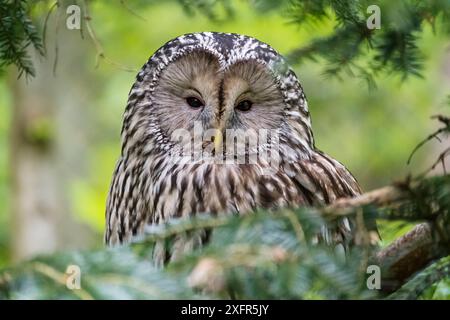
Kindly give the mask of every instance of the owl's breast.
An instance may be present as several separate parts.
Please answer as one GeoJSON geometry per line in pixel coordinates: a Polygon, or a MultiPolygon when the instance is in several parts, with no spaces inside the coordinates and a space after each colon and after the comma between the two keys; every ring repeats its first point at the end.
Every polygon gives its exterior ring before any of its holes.
{"type": "Polygon", "coordinates": [[[187,161],[183,163],[174,161],[163,154],[147,158],[143,162],[131,161],[124,158],[119,161],[110,192],[107,208],[107,229],[105,240],[109,243],[121,243],[142,232],[146,225],[161,224],[173,218],[188,217],[205,213],[210,214],[246,214],[259,208],[272,209],[283,207],[296,207],[308,205],[328,204],[341,197],[351,197],[359,193],[359,187],[349,172],[341,165],[324,154],[316,153],[312,158],[300,160],[281,161],[278,166],[272,167],[260,162],[249,164],[197,162],[187,161]]]}
{"type": "Polygon", "coordinates": [[[310,200],[301,193],[293,178],[288,175],[282,167],[269,175],[262,164],[219,164],[199,163],[182,165],[173,164],[165,169],[163,174],[155,177],[151,198],[153,203],[150,223],[160,223],[174,217],[184,217],[203,213],[218,214],[246,214],[258,208],[276,208],[286,206],[295,206],[309,204],[310,200]]]}

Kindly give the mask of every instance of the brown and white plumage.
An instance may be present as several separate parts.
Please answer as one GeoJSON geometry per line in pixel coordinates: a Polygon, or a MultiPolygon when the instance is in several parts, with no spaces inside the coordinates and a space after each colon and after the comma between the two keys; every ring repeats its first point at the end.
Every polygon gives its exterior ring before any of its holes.
{"type": "MultiPolygon", "coordinates": [[[[354,178],[343,165],[315,148],[306,98],[294,72],[288,68],[282,57],[266,44],[252,38],[235,34],[213,33],[199,33],[181,36],[169,42],[158,50],[142,68],[130,92],[122,130],[122,152],[114,173],[107,203],[105,240],[108,244],[127,243],[133,236],[141,234],[146,226],[160,224],[172,218],[190,216],[203,213],[222,214],[246,214],[258,208],[296,207],[306,205],[329,204],[338,198],[358,196],[360,189],[354,178]],[[192,142],[193,136],[181,141],[171,139],[175,130],[182,129],[194,135],[194,122],[200,124],[202,130],[214,129],[223,134],[223,145],[230,144],[229,130],[268,129],[279,133],[277,168],[270,174],[265,173],[272,165],[263,158],[253,163],[218,163],[200,158],[176,161],[170,156],[184,149],[186,143],[192,142]],[[191,96],[201,101],[201,107],[192,107],[186,102],[191,96]],[[241,101],[251,101],[250,110],[239,110],[241,101]]],[[[225,156],[227,151],[215,150],[216,143],[212,139],[201,146],[210,149],[209,160],[225,156]]],[[[175,246],[190,247],[202,242],[200,238],[195,240],[180,239],[175,246]]],[[[344,233],[351,233],[347,220],[339,229],[344,233]]],[[[161,250],[157,259],[164,260],[169,257],[161,250]]],[[[245,159],[247,150],[237,156],[245,159]]],[[[258,145],[256,153],[261,152],[262,145],[258,145]]]]}

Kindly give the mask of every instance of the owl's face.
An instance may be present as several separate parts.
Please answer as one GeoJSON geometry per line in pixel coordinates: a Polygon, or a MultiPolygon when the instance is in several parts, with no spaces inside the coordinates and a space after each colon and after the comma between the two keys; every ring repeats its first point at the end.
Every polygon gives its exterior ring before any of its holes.
{"type": "Polygon", "coordinates": [[[129,96],[122,129],[122,156],[127,157],[133,153],[148,155],[152,154],[177,155],[181,152],[188,157],[190,152],[218,158],[225,156],[225,160],[238,156],[241,160],[251,154],[272,153],[273,145],[292,161],[308,157],[314,148],[314,144],[306,98],[295,74],[280,55],[268,45],[250,37],[227,33],[204,32],[183,35],[168,42],[154,53],[138,74],[129,96]]]}
{"type": "MultiPolygon", "coordinates": [[[[247,143],[252,139],[257,140],[262,130],[270,131],[280,128],[285,106],[282,95],[273,76],[266,66],[254,60],[240,60],[224,68],[220,64],[217,58],[213,54],[200,50],[195,50],[184,55],[174,61],[162,72],[152,98],[153,111],[166,137],[171,137],[172,142],[179,144],[190,144],[195,136],[201,143],[201,147],[213,150],[218,146],[218,139],[224,145],[230,146],[230,140],[233,144],[240,143],[247,143]],[[243,135],[249,140],[242,139],[233,141],[234,137],[242,138],[243,135]],[[180,131],[183,137],[187,139],[178,140],[180,131]]],[[[245,148],[237,147],[234,152],[244,152],[245,148]]]]}

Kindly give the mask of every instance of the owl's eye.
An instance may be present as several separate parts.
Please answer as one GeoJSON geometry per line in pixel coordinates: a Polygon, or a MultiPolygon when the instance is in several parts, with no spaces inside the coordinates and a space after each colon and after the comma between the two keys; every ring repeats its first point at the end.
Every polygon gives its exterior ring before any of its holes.
{"type": "Polygon", "coordinates": [[[241,111],[246,111],[250,110],[252,106],[252,102],[248,100],[244,100],[240,102],[239,102],[235,108],[241,111]]]}
{"type": "Polygon", "coordinates": [[[193,108],[195,108],[196,109],[204,106],[203,102],[199,99],[194,97],[187,97],[186,100],[187,104],[193,108]]]}

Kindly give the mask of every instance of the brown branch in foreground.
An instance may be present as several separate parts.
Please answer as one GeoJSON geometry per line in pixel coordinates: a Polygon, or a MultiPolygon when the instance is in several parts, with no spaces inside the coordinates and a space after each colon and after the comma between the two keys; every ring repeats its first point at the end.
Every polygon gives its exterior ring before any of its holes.
{"type": "Polygon", "coordinates": [[[399,184],[380,188],[360,195],[353,198],[344,198],[336,200],[333,204],[326,207],[321,211],[324,217],[345,216],[353,212],[357,208],[368,205],[374,205],[378,207],[388,206],[389,205],[406,199],[410,196],[409,189],[418,185],[418,182],[411,183],[407,182],[408,187],[399,184]]]}
{"type": "Polygon", "coordinates": [[[423,223],[418,225],[412,230],[392,243],[387,247],[377,253],[375,259],[376,263],[381,267],[382,273],[382,290],[386,292],[392,292],[396,290],[402,285],[415,273],[421,270],[433,260],[441,258],[450,254],[450,248],[441,245],[435,234],[433,225],[429,223],[423,223]]]}
{"type": "MultiPolygon", "coordinates": [[[[382,290],[386,292],[391,292],[396,290],[402,285],[415,273],[421,270],[433,260],[441,258],[450,254],[450,246],[444,244],[445,240],[439,239],[439,232],[432,223],[420,223],[412,230],[396,240],[385,248],[380,250],[373,259],[375,263],[381,267],[382,271],[382,290]]],[[[378,207],[387,207],[399,202],[406,200],[411,196],[410,191],[419,185],[419,181],[407,182],[394,185],[388,186],[368,192],[357,197],[353,198],[340,199],[331,205],[324,208],[322,212],[325,217],[344,216],[354,212],[357,208],[367,205],[374,205],[378,207]]]]}

